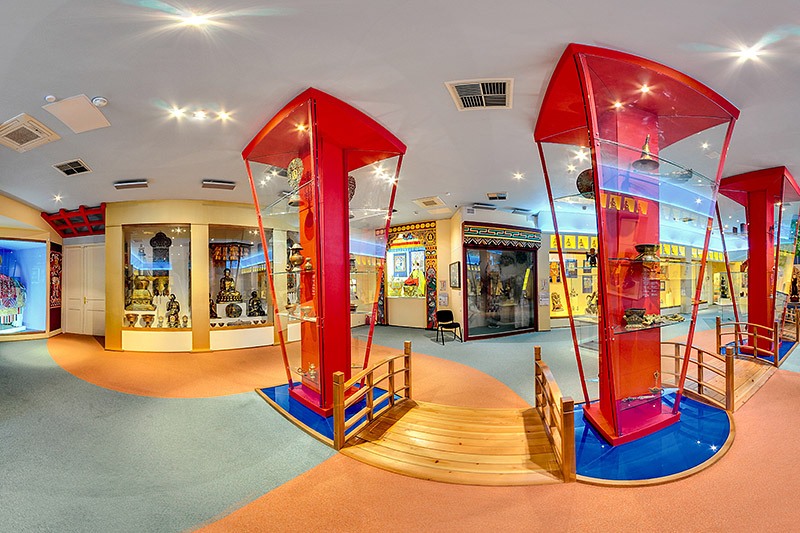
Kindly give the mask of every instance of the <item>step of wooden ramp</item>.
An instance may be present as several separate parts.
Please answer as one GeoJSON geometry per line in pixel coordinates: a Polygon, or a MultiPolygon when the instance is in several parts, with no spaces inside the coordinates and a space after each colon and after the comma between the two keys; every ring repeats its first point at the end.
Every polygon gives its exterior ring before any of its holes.
{"type": "Polygon", "coordinates": [[[497,409],[453,407],[407,400],[394,407],[349,440],[342,453],[359,461],[382,469],[416,478],[458,484],[497,486],[553,484],[562,482],[561,473],[541,420],[535,409],[497,409]]]}

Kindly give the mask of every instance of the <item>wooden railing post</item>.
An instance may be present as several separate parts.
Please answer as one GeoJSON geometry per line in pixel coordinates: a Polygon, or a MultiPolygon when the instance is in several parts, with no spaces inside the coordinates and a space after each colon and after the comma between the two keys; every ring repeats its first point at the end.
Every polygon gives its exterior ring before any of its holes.
{"type": "Polygon", "coordinates": [[[680,344],[676,343],[673,345],[674,351],[673,356],[675,380],[675,385],[678,386],[679,377],[681,374],[680,350],[681,348],[680,344]]]}
{"type": "Polygon", "coordinates": [[[367,385],[366,405],[367,409],[367,419],[371,422],[374,418],[374,373],[370,372],[366,377],[367,385]]]}
{"type": "Polygon", "coordinates": [[[703,351],[699,349],[696,350],[698,364],[697,365],[698,389],[698,394],[703,395],[704,393],[704,389],[703,385],[704,381],[703,355],[703,351]]]}
{"type": "Polygon", "coordinates": [[[345,423],[344,400],[344,385],[345,381],[343,372],[339,371],[333,373],[333,405],[334,427],[334,449],[339,450],[344,446],[345,438],[345,423]]]}
{"type": "Polygon", "coordinates": [[[715,328],[716,330],[716,354],[721,354],[721,348],[722,344],[721,335],[722,335],[721,328],[721,319],[718,315],[715,322],[716,322],[715,328]]]}
{"type": "Polygon", "coordinates": [[[391,406],[395,406],[395,375],[394,377],[395,369],[395,360],[393,359],[389,361],[389,388],[390,392],[389,403],[391,406]]]}
{"type": "Polygon", "coordinates": [[[740,325],[737,321],[734,325],[734,347],[735,353],[741,353],[741,334],[740,325]]]}
{"type": "Polygon", "coordinates": [[[798,315],[798,311],[796,307],[793,314],[794,318],[795,332],[795,341],[796,343],[800,343],[800,316],[798,315]]]}
{"type": "Polygon", "coordinates": [[[726,410],[729,412],[733,412],[735,407],[735,385],[733,348],[728,345],[725,349],[725,359],[726,403],[726,410]]]}
{"type": "Polygon", "coordinates": [[[562,473],[565,482],[570,482],[575,481],[576,477],[575,435],[574,420],[574,400],[570,397],[565,397],[561,399],[561,414],[562,418],[561,423],[562,433],[561,437],[562,449],[562,473]]]}
{"type": "Polygon", "coordinates": [[[411,355],[411,341],[404,341],[404,386],[406,387],[405,396],[408,400],[412,398],[412,378],[411,355]]]}
{"type": "Polygon", "coordinates": [[[779,321],[776,320],[774,324],[773,341],[773,348],[774,356],[773,355],[774,362],[774,366],[777,367],[780,365],[779,355],[780,351],[780,333],[781,333],[779,321]]]}

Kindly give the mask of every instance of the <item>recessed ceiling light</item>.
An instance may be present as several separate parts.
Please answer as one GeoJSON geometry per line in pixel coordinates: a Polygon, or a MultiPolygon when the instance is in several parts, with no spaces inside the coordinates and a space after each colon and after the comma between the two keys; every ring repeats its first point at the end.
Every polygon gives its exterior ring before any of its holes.
{"type": "Polygon", "coordinates": [[[169,112],[171,116],[175,118],[179,118],[185,116],[184,110],[182,109],[177,108],[173,107],[169,112]]]}
{"type": "Polygon", "coordinates": [[[202,15],[189,12],[187,15],[179,17],[181,24],[187,26],[200,27],[205,26],[211,23],[211,15],[202,15]]]}
{"type": "Polygon", "coordinates": [[[640,89],[640,91],[644,94],[649,93],[651,89],[650,88],[647,84],[643,84],[640,89]]]}
{"type": "Polygon", "coordinates": [[[575,172],[576,170],[576,166],[572,164],[568,164],[567,167],[567,171],[570,172],[575,172]]]}
{"type": "Polygon", "coordinates": [[[616,109],[619,109],[623,107],[622,103],[620,101],[616,101],[613,103],[613,107],[616,109]]]}
{"type": "Polygon", "coordinates": [[[61,203],[62,201],[62,196],[59,194],[55,194],[53,197],[53,201],[57,203],[61,203]]]}
{"type": "Polygon", "coordinates": [[[57,100],[56,96],[52,95],[48,95],[44,98],[46,102],[51,103],[55,102],[57,100]]]}
{"type": "Polygon", "coordinates": [[[707,142],[703,142],[701,145],[702,149],[706,150],[709,149],[709,143],[707,142]]]}
{"type": "Polygon", "coordinates": [[[202,110],[198,110],[193,113],[193,118],[197,119],[198,120],[204,120],[208,117],[206,111],[202,110]]]}
{"type": "Polygon", "coordinates": [[[744,62],[750,60],[754,60],[758,58],[761,53],[761,46],[757,44],[750,47],[741,47],[739,51],[733,54],[738,57],[740,62],[744,62]]]}
{"type": "Polygon", "coordinates": [[[524,179],[524,175],[522,173],[516,172],[513,176],[514,179],[519,181],[524,179]]]}
{"type": "Polygon", "coordinates": [[[228,120],[230,117],[230,113],[222,111],[218,113],[218,118],[221,120],[228,120]]]}

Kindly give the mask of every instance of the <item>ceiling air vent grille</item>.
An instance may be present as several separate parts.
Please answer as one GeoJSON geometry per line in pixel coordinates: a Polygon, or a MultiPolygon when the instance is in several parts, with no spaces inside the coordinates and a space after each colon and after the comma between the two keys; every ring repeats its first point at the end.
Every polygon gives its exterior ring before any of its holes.
{"type": "Polygon", "coordinates": [[[490,201],[503,201],[507,200],[507,192],[489,192],[491,193],[486,193],[487,197],[490,201]]]}
{"type": "Polygon", "coordinates": [[[480,80],[447,82],[445,84],[459,110],[495,108],[496,109],[510,109],[512,105],[512,97],[513,79],[503,79],[501,80],[480,80]]]}
{"type": "Polygon", "coordinates": [[[38,121],[29,115],[23,113],[3,123],[0,127],[0,144],[21,153],[50,142],[60,139],[60,136],[38,121]]]}
{"type": "Polygon", "coordinates": [[[66,176],[71,176],[91,172],[91,170],[80,158],[75,160],[67,161],[52,166],[66,176]]]}
{"type": "Polygon", "coordinates": [[[446,204],[440,197],[436,196],[420,198],[412,200],[416,205],[426,209],[430,209],[447,206],[446,204]]]}

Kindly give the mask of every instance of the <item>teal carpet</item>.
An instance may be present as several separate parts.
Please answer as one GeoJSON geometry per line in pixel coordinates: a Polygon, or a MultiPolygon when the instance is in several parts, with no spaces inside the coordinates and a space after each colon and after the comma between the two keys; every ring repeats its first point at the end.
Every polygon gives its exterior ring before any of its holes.
{"type": "Polygon", "coordinates": [[[52,531],[57,532],[88,531],[109,532],[180,531],[193,528],[258,497],[330,457],[335,452],[294,427],[254,393],[207,399],[155,399],[113,392],[79,380],[58,367],[47,353],[45,341],[0,342],[0,503],[0,532],[52,531]]]}

